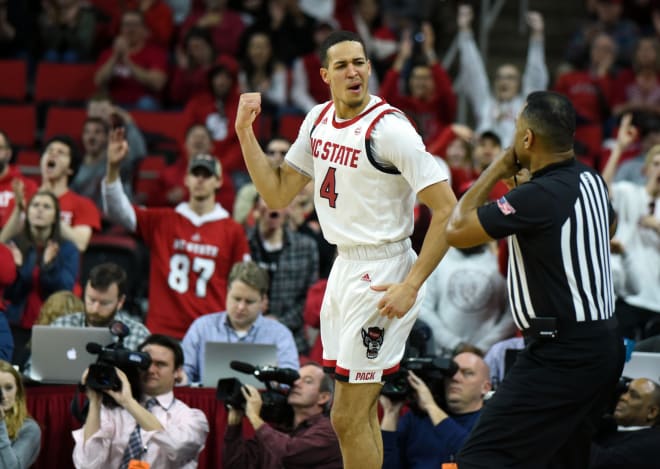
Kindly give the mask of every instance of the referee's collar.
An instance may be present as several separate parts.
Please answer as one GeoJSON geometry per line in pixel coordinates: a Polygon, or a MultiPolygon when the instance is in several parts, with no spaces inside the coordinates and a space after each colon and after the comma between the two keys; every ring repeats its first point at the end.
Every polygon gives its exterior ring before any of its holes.
{"type": "Polygon", "coordinates": [[[574,165],[577,161],[575,157],[571,157],[571,158],[547,165],[532,173],[532,179],[543,175],[549,172],[559,168],[566,167],[574,165]]]}

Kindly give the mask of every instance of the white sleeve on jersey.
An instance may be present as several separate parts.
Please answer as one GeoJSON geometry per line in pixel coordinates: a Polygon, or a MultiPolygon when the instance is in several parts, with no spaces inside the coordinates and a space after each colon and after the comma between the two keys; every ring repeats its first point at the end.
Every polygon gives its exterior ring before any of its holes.
{"type": "Polygon", "coordinates": [[[449,181],[449,174],[445,167],[438,165],[433,156],[428,152],[420,136],[405,116],[396,113],[383,116],[376,124],[372,132],[372,151],[384,165],[396,167],[416,193],[432,184],[442,181],[449,181]]]}
{"type": "Polygon", "coordinates": [[[108,185],[104,177],[101,186],[102,200],[104,213],[114,222],[120,224],[130,231],[135,231],[137,224],[136,215],[134,209],[125,193],[120,178],[108,185]]]}
{"type": "Polygon", "coordinates": [[[313,161],[310,134],[315,121],[320,113],[327,103],[323,103],[314,107],[306,116],[301,126],[297,137],[287,153],[285,161],[301,173],[313,179],[314,178],[313,161]]]}

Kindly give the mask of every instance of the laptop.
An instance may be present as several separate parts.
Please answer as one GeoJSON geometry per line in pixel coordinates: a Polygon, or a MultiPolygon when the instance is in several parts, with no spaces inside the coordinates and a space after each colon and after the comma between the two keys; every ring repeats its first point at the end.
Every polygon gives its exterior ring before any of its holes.
{"type": "Polygon", "coordinates": [[[97,361],[97,356],[86,351],[86,347],[89,342],[94,342],[104,346],[114,342],[114,337],[108,328],[92,327],[59,327],[36,325],[32,327],[31,350],[31,367],[27,377],[35,381],[47,383],[71,384],[80,382],[83,371],[91,364],[97,361]]]}
{"type": "Polygon", "coordinates": [[[640,352],[632,352],[631,358],[624,366],[622,376],[628,377],[633,379],[640,378],[649,378],[657,383],[660,382],[660,353],[640,352]]]}
{"type": "Polygon", "coordinates": [[[249,384],[259,389],[265,388],[265,384],[257,379],[253,375],[234,370],[230,366],[231,361],[240,361],[256,367],[269,366],[278,366],[277,345],[271,344],[237,343],[215,342],[206,342],[204,352],[204,365],[201,371],[201,383],[203,387],[217,387],[218,380],[222,378],[237,378],[242,384],[249,384]]]}

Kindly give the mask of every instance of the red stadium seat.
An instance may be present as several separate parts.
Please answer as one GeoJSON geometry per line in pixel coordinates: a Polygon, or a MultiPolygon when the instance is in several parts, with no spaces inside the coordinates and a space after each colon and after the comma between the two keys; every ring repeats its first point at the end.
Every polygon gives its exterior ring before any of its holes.
{"type": "Polygon", "coordinates": [[[67,64],[44,62],[38,64],[35,83],[34,98],[37,103],[46,102],[72,103],[79,103],[87,101],[94,93],[96,89],[93,79],[96,68],[95,64],[67,64]]]}
{"type": "Polygon", "coordinates": [[[56,135],[66,135],[72,138],[74,141],[79,142],[81,138],[83,125],[87,117],[87,112],[85,108],[72,108],[51,106],[47,112],[45,126],[43,136],[43,142],[56,135]]]}
{"type": "Polygon", "coordinates": [[[15,163],[21,173],[25,176],[35,181],[39,185],[41,184],[40,161],[41,157],[41,153],[35,150],[22,150],[18,152],[15,163]]]}
{"type": "Polygon", "coordinates": [[[156,205],[154,198],[157,194],[158,187],[158,181],[160,173],[166,166],[166,162],[164,157],[160,155],[148,155],[138,163],[138,167],[135,176],[133,188],[134,194],[134,198],[137,202],[148,206],[152,205],[156,205]]]}
{"type": "Polygon", "coordinates": [[[27,66],[25,60],[0,60],[0,75],[2,78],[2,85],[0,88],[0,99],[10,101],[22,102],[25,98],[27,94],[27,66]]]}
{"type": "Polygon", "coordinates": [[[30,148],[34,146],[35,142],[36,124],[36,110],[34,105],[0,105],[0,129],[6,133],[12,143],[17,146],[30,148]]]}
{"type": "Polygon", "coordinates": [[[287,139],[292,142],[297,138],[301,124],[303,124],[304,116],[296,114],[285,114],[280,117],[279,124],[279,134],[287,139]]]}
{"type": "Polygon", "coordinates": [[[146,134],[156,135],[168,140],[178,143],[183,142],[185,131],[185,120],[182,112],[152,111],[142,111],[136,110],[131,112],[131,115],[142,132],[146,134]]]}

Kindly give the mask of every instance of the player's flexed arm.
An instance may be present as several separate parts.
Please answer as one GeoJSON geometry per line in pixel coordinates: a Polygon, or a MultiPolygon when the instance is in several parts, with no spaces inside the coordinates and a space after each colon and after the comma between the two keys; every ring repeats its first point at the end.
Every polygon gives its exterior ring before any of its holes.
{"type": "Polygon", "coordinates": [[[261,93],[245,93],[240,96],[235,124],[235,128],[241,146],[242,154],[251,177],[259,193],[271,209],[277,209],[286,207],[307,183],[310,179],[296,171],[286,163],[275,169],[271,168],[257,140],[252,127],[254,121],[261,111],[261,93]]]}

